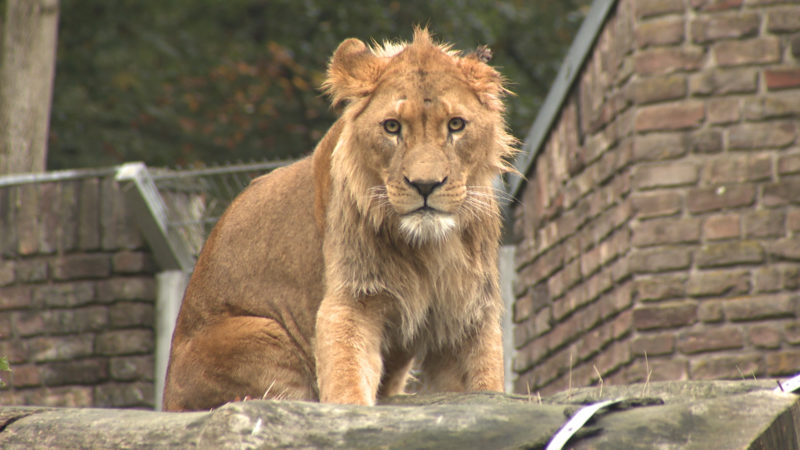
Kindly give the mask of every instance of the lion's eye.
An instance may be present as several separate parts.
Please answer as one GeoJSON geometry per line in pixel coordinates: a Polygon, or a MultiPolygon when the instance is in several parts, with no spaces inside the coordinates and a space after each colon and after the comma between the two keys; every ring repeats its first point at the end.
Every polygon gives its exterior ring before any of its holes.
{"type": "Polygon", "coordinates": [[[399,121],[394,119],[388,119],[383,122],[383,127],[386,132],[392,134],[399,134],[401,129],[401,125],[399,121]]]}
{"type": "Polygon", "coordinates": [[[448,128],[450,132],[457,132],[463,130],[465,126],[465,120],[459,117],[454,117],[449,120],[448,124],[448,128]]]}

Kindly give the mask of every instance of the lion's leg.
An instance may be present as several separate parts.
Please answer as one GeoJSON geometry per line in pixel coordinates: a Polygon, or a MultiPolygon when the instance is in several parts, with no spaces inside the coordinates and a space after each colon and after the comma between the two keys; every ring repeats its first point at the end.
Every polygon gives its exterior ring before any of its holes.
{"type": "Polygon", "coordinates": [[[468,344],[472,348],[467,348],[462,353],[462,360],[465,376],[465,386],[467,391],[489,391],[504,392],[504,372],[502,338],[502,329],[498,320],[486,320],[477,334],[468,344]]]}
{"type": "Polygon", "coordinates": [[[380,298],[373,297],[360,301],[349,298],[332,296],[323,298],[317,315],[315,345],[316,369],[321,401],[332,403],[374,405],[382,371],[381,342],[384,317],[380,298]]]}
{"type": "Polygon", "coordinates": [[[173,348],[164,396],[165,410],[192,410],[212,408],[233,400],[249,398],[258,399],[264,398],[316,400],[313,377],[309,363],[281,326],[272,319],[258,317],[230,317],[208,327],[173,348]]]}

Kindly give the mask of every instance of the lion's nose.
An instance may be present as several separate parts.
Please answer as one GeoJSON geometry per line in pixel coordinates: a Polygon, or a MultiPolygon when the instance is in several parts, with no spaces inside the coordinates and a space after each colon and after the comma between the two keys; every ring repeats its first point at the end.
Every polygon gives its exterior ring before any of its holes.
{"type": "Polygon", "coordinates": [[[439,181],[425,180],[410,180],[406,177],[404,177],[406,183],[413,187],[423,198],[427,198],[435,189],[442,185],[447,181],[447,177],[439,181]]]}

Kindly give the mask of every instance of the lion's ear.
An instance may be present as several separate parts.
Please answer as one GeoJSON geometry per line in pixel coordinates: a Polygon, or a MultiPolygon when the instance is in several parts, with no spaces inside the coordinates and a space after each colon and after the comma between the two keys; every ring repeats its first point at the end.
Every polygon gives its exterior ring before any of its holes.
{"type": "Polygon", "coordinates": [[[342,42],[332,56],[328,69],[327,78],[323,85],[324,90],[330,97],[334,109],[340,110],[349,102],[368,95],[373,91],[385,63],[383,59],[376,55],[361,41],[353,37],[342,42]]]}
{"type": "Polygon", "coordinates": [[[496,110],[503,110],[504,106],[502,100],[503,96],[510,93],[504,86],[504,80],[500,73],[486,63],[492,58],[492,52],[487,46],[482,46],[458,60],[458,65],[470,86],[477,94],[482,103],[491,109],[496,110]]]}

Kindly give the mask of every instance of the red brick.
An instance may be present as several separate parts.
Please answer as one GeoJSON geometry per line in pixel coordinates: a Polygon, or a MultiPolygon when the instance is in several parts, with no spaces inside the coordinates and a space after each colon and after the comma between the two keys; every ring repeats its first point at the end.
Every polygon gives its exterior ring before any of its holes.
{"type": "Polygon", "coordinates": [[[64,283],[40,285],[36,285],[33,291],[34,303],[43,305],[61,307],[70,307],[79,306],[91,303],[95,300],[95,286],[93,282],[89,281],[77,281],[64,283]]]}
{"type": "Polygon", "coordinates": [[[733,379],[740,380],[743,378],[750,378],[761,373],[761,367],[764,363],[760,354],[744,354],[743,355],[721,356],[705,356],[690,362],[690,374],[692,379],[733,379]]]}
{"type": "Polygon", "coordinates": [[[722,134],[719,130],[713,129],[708,130],[700,130],[690,134],[690,148],[693,153],[704,154],[720,153],[723,149],[723,143],[722,134]]]}
{"type": "Polygon", "coordinates": [[[678,130],[697,127],[702,123],[705,117],[705,108],[703,102],[694,100],[681,101],[683,102],[653,105],[644,107],[637,110],[635,118],[635,131],[678,130]]]}
{"type": "Polygon", "coordinates": [[[682,17],[666,17],[642,22],[637,26],[635,32],[636,42],[639,48],[651,46],[674,45],[683,42],[685,25],[684,21],[682,17]]]}
{"type": "Polygon", "coordinates": [[[60,386],[76,384],[83,385],[99,383],[108,379],[108,365],[106,359],[77,359],[79,360],[64,361],[51,363],[41,367],[41,376],[47,386],[60,386]]]}
{"type": "Polygon", "coordinates": [[[673,270],[685,269],[689,267],[691,263],[691,255],[689,250],[684,248],[678,248],[664,247],[662,248],[653,248],[643,249],[635,251],[630,254],[630,262],[631,270],[635,273],[649,273],[673,270]]]}
{"type": "Polygon", "coordinates": [[[646,354],[650,356],[673,354],[675,347],[675,335],[672,331],[663,333],[639,335],[634,338],[631,343],[631,350],[634,355],[639,356],[646,354]]]}
{"type": "Polygon", "coordinates": [[[746,99],[744,109],[746,119],[759,121],[759,120],[779,118],[791,118],[800,115],[800,95],[785,91],[783,93],[766,96],[762,96],[746,99]]]}
{"type": "Polygon", "coordinates": [[[678,339],[677,346],[679,351],[686,354],[692,354],[704,352],[717,351],[741,348],[744,344],[744,338],[742,332],[739,328],[727,327],[722,328],[712,328],[681,333],[678,339]]]}
{"type": "Polygon", "coordinates": [[[690,29],[691,29],[692,41],[696,43],[705,43],[716,40],[723,39],[732,39],[752,36],[758,33],[760,19],[758,15],[754,13],[745,13],[734,15],[703,15],[692,21],[690,29]]]}
{"type": "Polygon", "coordinates": [[[767,252],[772,260],[791,261],[800,261],[800,241],[796,237],[792,237],[766,243],[767,252]]]}
{"type": "Polygon", "coordinates": [[[740,219],[738,214],[723,214],[721,215],[714,215],[707,217],[703,225],[703,236],[709,240],[715,240],[730,239],[740,237],[740,219]]]}
{"type": "Polygon", "coordinates": [[[777,324],[773,325],[757,325],[749,327],[747,331],[749,343],[757,348],[770,349],[774,349],[779,348],[782,340],[781,334],[777,324]]]}
{"type": "Polygon", "coordinates": [[[747,212],[743,216],[744,237],[748,238],[781,237],[785,235],[785,212],[781,210],[756,210],[747,212]]]}
{"type": "Polygon", "coordinates": [[[739,184],[741,185],[722,186],[715,188],[703,188],[690,190],[687,194],[687,206],[690,212],[695,213],[702,213],[724,209],[740,207],[752,205],[755,199],[756,190],[753,185],[747,184],[739,184]]]}
{"type": "Polygon", "coordinates": [[[710,124],[724,124],[738,122],[741,118],[741,113],[740,100],[735,98],[713,98],[708,101],[707,106],[707,118],[710,124]]]}
{"type": "Polygon", "coordinates": [[[633,161],[656,161],[676,158],[685,155],[688,151],[688,144],[686,136],[682,133],[649,133],[645,135],[636,135],[634,139],[633,152],[633,161]]]}
{"type": "Polygon", "coordinates": [[[684,11],[683,0],[638,0],[635,4],[636,17],[641,19],[654,16],[672,13],[680,13],[684,11]]]}
{"type": "Polygon", "coordinates": [[[633,100],[638,104],[644,104],[668,100],[675,100],[685,97],[687,92],[687,83],[686,76],[682,74],[671,74],[667,75],[641,78],[633,82],[632,86],[633,92],[633,100]]]}
{"type": "Polygon", "coordinates": [[[690,0],[690,5],[695,9],[702,11],[717,11],[731,9],[738,9],[742,4],[744,0],[690,0]]]}
{"type": "Polygon", "coordinates": [[[748,68],[722,69],[715,69],[692,75],[689,79],[689,90],[692,94],[701,95],[713,95],[718,96],[730,94],[755,93],[758,88],[758,74],[755,69],[747,67],[748,68]]]}
{"type": "Polygon", "coordinates": [[[93,403],[93,388],[86,386],[70,386],[66,387],[49,387],[23,391],[23,404],[30,405],[36,405],[56,407],[84,407],[95,406],[93,403]]]}
{"type": "Polygon", "coordinates": [[[95,387],[93,392],[95,405],[101,407],[114,407],[118,408],[127,407],[152,407],[152,399],[154,395],[153,388],[153,384],[148,382],[132,382],[130,383],[107,383],[95,387]]]}
{"type": "Polygon", "coordinates": [[[151,277],[143,277],[114,277],[98,282],[97,293],[97,299],[104,302],[111,302],[121,300],[151,300],[155,299],[155,280],[151,277]]]}
{"type": "Polygon", "coordinates": [[[705,58],[705,52],[699,48],[683,48],[659,47],[638,52],[634,57],[634,64],[636,72],[641,75],[648,75],[665,74],[677,72],[697,70],[702,66],[705,58]]]}
{"type": "Polygon", "coordinates": [[[95,278],[107,278],[111,273],[111,264],[110,257],[106,254],[76,254],[59,257],[51,264],[52,276],[57,280],[90,279],[95,278]]]}
{"type": "Polygon", "coordinates": [[[153,379],[154,369],[154,358],[150,355],[145,356],[137,356],[112,358],[109,364],[111,379],[119,381],[146,380],[149,381],[153,379]]]}
{"type": "Polygon", "coordinates": [[[788,204],[795,204],[800,203],[800,180],[786,179],[782,179],[781,181],[764,185],[763,190],[763,204],[768,207],[784,206],[788,204]]]}
{"type": "Polygon", "coordinates": [[[699,177],[698,168],[696,164],[689,162],[667,162],[661,163],[639,164],[634,168],[632,182],[633,187],[639,189],[648,189],[662,187],[670,187],[695,184],[699,177]]]}
{"type": "Polygon", "coordinates": [[[717,323],[722,322],[724,318],[723,305],[723,301],[708,300],[700,303],[698,310],[698,320],[704,323],[717,323]]]}
{"type": "Polygon", "coordinates": [[[800,30],[800,11],[795,7],[788,8],[782,8],[767,11],[767,31],[774,33],[792,32],[800,30]]]}
{"type": "Polygon", "coordinates": [[[96,345],[96,350],[99,355],[118,355],[141,354],[152,352],[154,345],[154,339],[152,330],[144,329],[137,329],[135,330],[124,330],[108,331],[97,336],[96,345]]]}
{"type": "Polygon", "coordinates": [[[14,262],[10,261],[4,261],[0,260],[0,286],[4,286],[12,284],[15,280],[15,266],[14,262]]]}
{"type": "Polygon", "coordinates": [[[30,286],[20,285],[22,286],[12,286],[0,288],[0,311],[15,309],[23,309],[35,306],[32,302],[32,290],[30,286]]]}
{"type": "Polygon", "coordinates": [[[765,258],[765,253],[760,242],[756,241],[729,241],[725,242],[713,243],[703,245],[695,254],[695,264],[700,268],[722,267],[743,264],[755,264],[763,262],[765,258]]]}
{"type": "Polygon", "coordinates": [[[79,335],[75,336],[47,337],[34,338],[28,341],[31,360],[37,362],[46,362],[68,360],[92,355],[93,349],[94,339],[92,335],[79,335]]]}
{"type": "Polygon", "coordinates": [[[114,254],[112,258],[112,266],[114,273],[132,274],[139,273],[153,273],[155,269],[154,261],[149,253],[133,251],[121,251],[114,254]]]}
{"type": "Polygon", "coordinates": [[[774,70],[765,70],[764,72],[767,88],[771,90],[788,89],[800,87],[800,69],[778,69],[774,70]]]}
{"type": "Polygon", "coordinates": [[[676,298],[683,298],[686,294],[686,286],[687,276],[684,274],[657,274],[646,277],[637,277],[633,282],[633,292],[634,298],[638,301],[657,301],[676,298]]]}
{"type": "Polygon", "coordinates": [[[774,266],[767,266],[755,270],[753,274],[754,280],[754,292],[759,293],[775,292],[780,291],[782,287],[781,272],[779,268],[774,266]]]}
{"type": "Polygon", "coordinates": [[[797,299],[788,294],[774,294],[768,295],[753,296],[727,300],[723,302],[723,310],[728,320],[733,321],[746,321],[796,317],[797,309],[797,299]]]}
{"type": "Polygon", "coordinates": [[[746,271],[699,271],[691,273],[687,286],[687,294],[693,297],[726,297],[726,296],[747,294],[750,289],[750,274],[746,271]]]}
{"type": "Polygon", "coordinates": [[[632,244],[638,247],[644,247],[656,245],[687,243],[695,243],[699,241],[700,237],[700,219],[694,218],[660,218],[643,221],[639,221],[632,224],[633,237],[632,244]]]}
{"type": "Polygon", "coordinates": [[[697,303],[690,301],[677,301],[673,302],[665,302],[636,307],[633,311],[633,315],[634,325],[637,330],[645,330],[667,328],[672,328],[690,325],[697,321],[697,303]]]}
{"type": "Polygon", "coordinates": [[[751,181],[758,181],[767,180],[772,177],[772,159],[771,155],[759,154],[754,155],[731,155],[724,158],[710,159],[703,165],[701,173],[701,182],[705,185],[712,186],[741,183],[751,181]]]}
{"type": "Polygon", "coordinates": [[[785,375],[795,375],[800,367],[800,350],[788,350],[774,353],[769,353],[765,356],[766,362],[766,371],[769,376],[785,375]]]}
{"type": "Polygon", "coordinates": [[[795,174],[800,173],[800,154],[793,154],[789,155],[783,155],[779,156],[778,161],[777,167],[779,175],[784,175],[795,174]]]}
{"type": "Polygon", "coordinates": [[[713,45],[712,50],[712,54],[719,65],[723,67],[744,65],[751,64],[766,64],[780,62],[781,54],[780,40],[775,37],[769,36],[746,40],[722,41],[713,45]]]}
{"type": "Polygon", "coordinates": [[[647,219],[656,217],[669,216],[677,214],[681,211],[683,201],[682,196],[679,192],[671,191],[660,191],[654,192],[637,193],[631,196],[632,206],[638,219],[647,219]]]}
{"type": "Polygon", "coordinates": [[[13,365],[11,374],[0,373],[0,378],[9,380],[8,385],[17,389],[41,386],[43,382],[41,376],[39,367],[35,365],[13,365]]]}
{"type": "Polygon", "coordinates": [[[800,231],[800,209],[790,209],[787,214],[787,221],[786,225],[788,230],[792,232],[796,232],[800,231]]]}
{"type": "Polygon", "coordinates": [[[800,322],[794,321],[785,325],[784,330],[784,336],[787,343],[794,345],[800,344],[800,322]]]}

